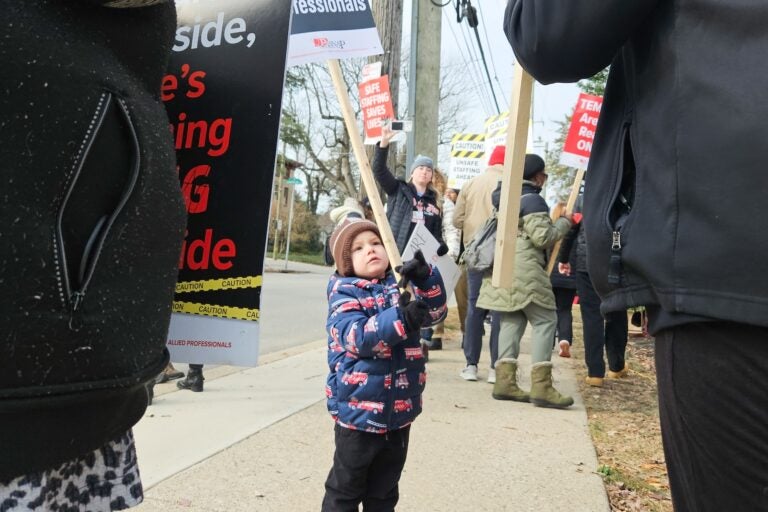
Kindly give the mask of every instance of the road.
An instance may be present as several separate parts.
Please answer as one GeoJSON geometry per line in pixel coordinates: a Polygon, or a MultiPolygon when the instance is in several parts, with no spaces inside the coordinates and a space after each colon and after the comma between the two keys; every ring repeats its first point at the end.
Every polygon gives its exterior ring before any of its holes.
{"type": "Polygon", "coordinates": [[[260,355],[264,355],[324,338],[327,309],[326,287],[332,268],[289,262],[290,273],[275,272],[284,268],[284,262],[266,259],[261,298],[261,318],[260,355]]]}

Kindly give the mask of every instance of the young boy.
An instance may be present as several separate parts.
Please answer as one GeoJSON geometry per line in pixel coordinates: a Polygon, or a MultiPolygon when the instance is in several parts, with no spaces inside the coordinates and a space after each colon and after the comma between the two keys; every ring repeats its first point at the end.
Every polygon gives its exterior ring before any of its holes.
{"type": "Polygon", "coordinates": [[[422,393],[426,379],[424,359],[420,344],[419,328],[443,321],[446,311],[446,297],[442,280],[437,269],[427,264],[420,252],[399,269],[401,276],[413,285],[415,300],[409,302],[411,293],[405,292],[401,295],[376,225],[368,220],[350,218],[339,224],[329,241],[338,272],[331,276],[328,287],[329,313],[327,324],[329,374],[326,387],[328,409],[336,423],[334,464],[325,483],[326,491],[322,506],[323,511],[356,510],[361,502],[364,510],[393,511],[399,497],[398,483],[407,453],[410,425],[422,409],[422,393]]]}

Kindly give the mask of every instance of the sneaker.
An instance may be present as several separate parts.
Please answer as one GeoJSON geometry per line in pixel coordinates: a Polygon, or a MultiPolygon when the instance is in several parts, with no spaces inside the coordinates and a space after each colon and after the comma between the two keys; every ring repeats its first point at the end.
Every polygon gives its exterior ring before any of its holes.
{"type": "Polygon", "coordinates": [[[460,375],[464,380],[471,381],[478,381],[478,369],[477,365],[467,365],[460,373],[460,375]]]}
{"type": "Polygon", "coordinates": [[[487,382],[491,384],[495,384],[496,382],[496,372],[494,368],[490,368],[488,372],[487,381],[487,382]]]}
{"type": "Polygon", "coordinates": [[[570,344],[569,342],[565,340],[561,340],[559,343],[559,356],[565,358],[569,358],[571,357],[570,350],[570,344]]]}
{"type": "Polygon", "coordinates": [[[587,376],[585,380],[586,384],[593,387],[603,387],[603,381],[604,379],[600,377],[595,377],[587,376]]]}

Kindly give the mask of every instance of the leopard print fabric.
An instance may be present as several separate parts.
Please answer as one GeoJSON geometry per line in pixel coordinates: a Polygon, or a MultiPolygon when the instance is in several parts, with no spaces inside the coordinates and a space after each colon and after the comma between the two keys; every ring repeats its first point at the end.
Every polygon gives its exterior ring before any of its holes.
{"type": "Polygon", "coordinates": [[[0,481],[0,512],[41,512],[45,511],[60,512],[101,512],[123,510],[139,504],[143,498],[143,490],[140,479],[136,456],[135,443],[131,430],[99,449],[81,458],[65,462],[57,468],[33,473],[18,477],[6,483],[0,481]]]}

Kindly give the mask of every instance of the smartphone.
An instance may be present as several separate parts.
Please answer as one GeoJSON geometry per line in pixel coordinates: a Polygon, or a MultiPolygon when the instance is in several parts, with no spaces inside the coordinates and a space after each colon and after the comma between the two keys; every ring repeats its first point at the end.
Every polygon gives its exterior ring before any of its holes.
{"type": "Polygon", "coordinates": [[[404,122],[402,121],[391,121],[391,127],[390,125],[391,130],[396,131],[402,131],[404,127],[404,122]]]}

